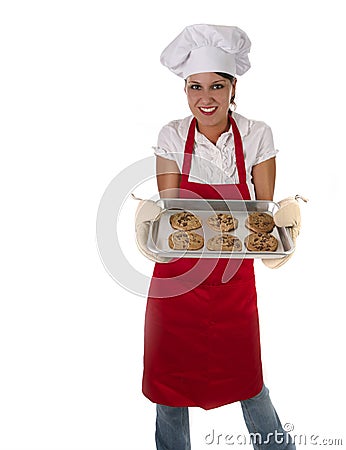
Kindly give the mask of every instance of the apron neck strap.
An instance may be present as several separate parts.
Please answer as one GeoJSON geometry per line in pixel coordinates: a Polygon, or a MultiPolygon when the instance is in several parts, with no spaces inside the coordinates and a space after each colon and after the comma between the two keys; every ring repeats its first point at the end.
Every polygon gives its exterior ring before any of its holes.
{"type": "Polygon", "coordinates": [[[234,137],[235,149],[236,163],[239,181],[240,184],[246,183],[246,175],[245,160],[242,141],[240,133],[238,128],[234,119],[230,113],[229,117],[232,125],[232,129],[234,137]]]}
{"type": "MultiPolygon", "coordinates": [[[[234,139],[236,162],[237,169],[239,181],[240,184],[246,183],[246,173],[244,155],[242,141],[239,130],[234,119],[229,112],[229,117],[233,133],[234,139]]],[[[185,146],[183,166],[182,167],[182,177],[187,181],[190,171],[195,138],[196,118],[194,117],[191,122],[190,125],[185,146]]]]}
{"type": "Polygon", "coordinates": [[[196,123],[196,119],[194,116],[189,127],[186,143],[185,144],[184,157],[182,169],[182,178],[186,178],[186,182],[189,176],[191,165],[192,155],[194,147],[195,133],[196,123]]]}

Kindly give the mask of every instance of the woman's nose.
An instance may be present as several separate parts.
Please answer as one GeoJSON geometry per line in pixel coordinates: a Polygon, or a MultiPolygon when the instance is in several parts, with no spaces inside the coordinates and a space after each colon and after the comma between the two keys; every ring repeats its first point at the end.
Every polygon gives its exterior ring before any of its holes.
{"type": "Polygon", "coordinates": [[[201,91],[200,101],[205,102],[207,104],[213,102],[214,100],[212,93],[206,90],[207,91],[201,91]]]}

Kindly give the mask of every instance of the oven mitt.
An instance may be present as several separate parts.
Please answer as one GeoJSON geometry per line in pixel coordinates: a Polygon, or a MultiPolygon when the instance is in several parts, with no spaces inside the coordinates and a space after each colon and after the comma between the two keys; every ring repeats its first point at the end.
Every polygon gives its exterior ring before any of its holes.
{"type": "MultiPolygon", "coordinates": [[[[279,202],[278,201],[279,209],[273,216],[275,224],[279,227],[287,227],[293,242],[295,249],[297,238],[300,232],[301,224],[301,217],[299,204],[298,200],[301,199],[305,202],[307,202],[307,199],[299,195],[294,196],[296,197],[289,197],[279,202]]],[[[273,269],[281,267],[284,264],[291,258],[294,252],[282,258],[268,259],[262,259],[262,262],[268,267],[273,269]]]]}
{"type": "Polygon", "coordinates": [[[150,226],[150,221],[154,220],[159,214],[163,210],[154,201],[150,200],[143,200],[139,199],[132,195],[136,200],[140,200],[139,204],[136,211],[135,218],[135,227],[136,239],[137,245],[142,254],[149,259],[155,262],[170,262],[171,258],[160,257],[154,253],[150,251],[147,247],[147,243],[150,226]]]}

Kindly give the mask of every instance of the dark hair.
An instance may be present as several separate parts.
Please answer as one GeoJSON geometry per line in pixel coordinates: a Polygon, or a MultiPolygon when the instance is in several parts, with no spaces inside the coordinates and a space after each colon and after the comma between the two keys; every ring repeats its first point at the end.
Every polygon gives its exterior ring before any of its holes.
{"type": "MultiPolygon", "coordinates": [[[[227,79],[230,80],[231,83],[233,83],[235,79],[235,77],[230,74],[221,72],[214,72],[217,74],[222,77],[227,79]]],[[[185,79],[185,84],[187,80],[188,79],[185,79]]]]}
{"type": "Polygon", "coordinates": [[[216,73],[220,76],[224,78],[228,79],[233,83],[235,79],[235,77],[230,74],[221,72],[214,72],[216,73]]]}

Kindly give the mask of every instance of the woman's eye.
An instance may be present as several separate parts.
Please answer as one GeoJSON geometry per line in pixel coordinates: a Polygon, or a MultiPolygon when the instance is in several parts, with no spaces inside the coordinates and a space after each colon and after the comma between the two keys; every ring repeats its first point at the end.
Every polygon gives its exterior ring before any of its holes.
{"type": "MultiPolygon", "coordinates": [[[[212,90],[216,90],[221,89],[225,87],[224,84],[220,84],[218,83],[211,86],[211,88],[212,90]]],[[[192,84],[188,86],[192,90],[201,90],[202,88],[202,86],[198,84],[192,84]]]]}

